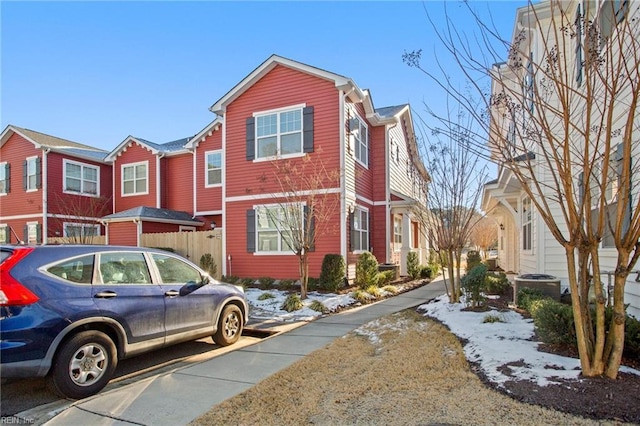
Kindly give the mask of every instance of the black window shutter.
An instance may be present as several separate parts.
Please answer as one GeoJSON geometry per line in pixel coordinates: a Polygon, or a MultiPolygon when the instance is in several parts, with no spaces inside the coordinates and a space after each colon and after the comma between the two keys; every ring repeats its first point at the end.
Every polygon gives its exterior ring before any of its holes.
{"type": "Polygon", "coordinates": [[[371,133],[367,130],[367,159],[366,163],[368,167],[370,165],[371,157],[371,133]]]}
{"type": "MultiPolygon", "coordinates": [[[[623,232],[626,233],[629,228],[633,210],[632,207],[633,204],[631,187],[629,187],[628,199],[626,203],[624,216],[623,227],[623,232]]],[[[619,143],[616,150],[617,169],[618,179],[621,180],[622,178],[624,162],[624,143],[619,143]]],[[[631,185],[632,179],[631,172],[632,174],[631,163],[632,159],[630,159],[629,172],[629,185],[631,185]]],[[[620,196],[618,196],[618,200],[622,200],[620,196]]],[[[621,186],[619,182],[619,188],[621,186]]]]}
{"type": "Polygon", "coordinates": [[[36,173],[36,188],[39,189],[42,187],[42,177],[41,168],[42,170],[41,163],[41,159],[42,158],[38,157],[35,159],[36,173]]]}
{"type": "Polygon", "coordinates": [[[29,238],[28,237],[29,229],[28,225],[24,225],[24,229],[23,227],[24,233],[24,237],[23,239],[24,243],[27,243],[29,238]]]}
{"type": "Polygon", "coordinates": [[[36,227],[36,242],[37,244],[41,244],[42,242],[42,226],[41,224],[37,224],[36,227]]]}
{"type": "Polygon", "coordinates": [[[255,159],[255,117],[248,117],[246,120],[246,160],[250,161],[255,159]]]}
{"type": "Polygon", "coordinates": [[[584,172],[581,172],[578,177],[578,197],[579,205],[582,206],[584,198],[585,188],[584,176],[584,172]]]}
{"type": "Polygon", "coordinates": [[[314,114],[314,106],[310,106],[303,109],[303,152],[310,153],[314,151],[314,114]]]}
{"type": "Polygon", "coordinates": [[[11,182],[11,168],[9,163],[8,162],[5,166],[5,187],[6,193],[9,193],[10,192],[11,182]]]}
{"type": "Polygon", "coordinates": [[[315,249],[315,216],[313,215],[310,216],[310,210],[308,206],[304,206],[305,228],[306,231],[307,221],[310,220],[311,222],[308,228],[309,235],[307,235],[307,240],[310,244],[309,251],[314,253],[315,249]]]}
{"type": "Polygon", "coordinates": [[[256,212],[252,209],[246,210],[246,217],[247,239],[247,252],[252,253],[256,253],[256,225],[255,216],[256,212]]]}
{"type": "Polygon", "coordinates": [[[26,159],[23,163],[23,188],[26,192],[27,189],[28,181],[28,162],[26,159]]]}

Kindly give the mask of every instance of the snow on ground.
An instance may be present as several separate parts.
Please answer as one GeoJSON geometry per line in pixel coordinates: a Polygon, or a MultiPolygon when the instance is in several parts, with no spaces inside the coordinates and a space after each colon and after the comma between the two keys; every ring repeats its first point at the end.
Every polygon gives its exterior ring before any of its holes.
{"type": "Polygon", "coordinates": [[[314,300],[320,301],[330,312],[334,312],[339,308],[355,304],[357,301],[348,294],[343,295],[333,294],[325,294],[314,292],[309,292],[306,300],[302,301],[304,305],[303,309],[291,312],[288,312],[280,308],[290,292],[273,289],[274,290],[264,290],[253,288],[246,288],[245,292],[250,308],[250,318],[258,320],[274,320],[283,322],[302,321],[311,321],[323,315],[321,312],[312,310],[309,306],[314,300]],[[270,294],[274,297],[261,300],[258,299],[266,293],[270,294]]]}
{"type": "MultiPolygon", "coordinates": [[[[510,380],[527,380],[535,382],[541,386],[558,382],[554,379],[578,379],[580,372],[580,364],[578,359],[571,358],[543,352],[537,350],[538,342],[531,340],[534,335],[533,320],[525,318],[515,311],[500,312],[496,311],[484,312],[463,311],[464,303],[450,304],[447,296],[443,295],[430,303],[422,305],[418,308],[427,316],[435,318],[443,323],[458,337],[468,342],[464,347],[465,355],[469,361],[478,363],[489,380],[500,385],[510,380]],[[483,322],[488,315],[499,317],[502,322],[483,322]]],[[[639,371],[624,366],[619,370],[640,375],[639,371]]]]}

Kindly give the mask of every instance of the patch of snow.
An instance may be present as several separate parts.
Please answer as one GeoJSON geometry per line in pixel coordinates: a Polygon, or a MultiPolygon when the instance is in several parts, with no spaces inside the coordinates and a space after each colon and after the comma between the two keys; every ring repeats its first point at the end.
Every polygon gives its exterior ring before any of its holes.
{"type": "Polygon", "coordinates": [[[250,317],[257,320],[269,319],[283,322],[304,321],[311,321],[323,315],[321,312],[315,311],[310,308],[311,303],[316,300],[321,302],[330,312],[334,312],[342,307],[349,306],[357,302],[349,294],[341,295],[330,293],[327,294],[315,292],[309,292],[307,299],[302,301],[304,306],[302,309],[291,312],[281,309],[283,303],[289,294],[289,292],[275,289],[271,290],[264,290],[253,288],[247,288],[245,292],[250,308],[250,317]],[[274,297],[260,300],[260,299],[265,294],[269,294],[274,297]]]}
{"type": "MultiPolygon", "coordinates": [[[[553,383],[558,383],[557,379],[571,379],[578,380],[580,373],[580,361],[576,359],[538,351],[538,342],[532,340],[534,333],[533,320],[525,318],[515,311],[499,312],[479,312],[461,311],[465,306],[464,302],[455,304],[449,303],[447,295],[443,295],[430,303],[419,306],[424,315],[435,318],[447,326],[453,334],[467,341],[464,349],[467,360],[478,363],[489,380],[499,385],[511,380],[528,380],[543,386],[553,383]],[[503,322],[488,323],[483,322],[486,315],[498,315],[503,322]]],[[[640,375],[640,371],[625,367],[621,367],[620,371],[634,373],[640,375]]]]}

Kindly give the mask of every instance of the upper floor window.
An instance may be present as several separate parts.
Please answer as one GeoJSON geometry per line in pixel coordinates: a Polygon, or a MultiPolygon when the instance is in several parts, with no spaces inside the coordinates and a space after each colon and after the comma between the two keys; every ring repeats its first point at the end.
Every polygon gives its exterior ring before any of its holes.
{"type": "Polygon", "coordinates": [[[0,163],[0,195],[6,194],[10,192],[10,164],[6,162],[2,162],[4,163],[0,163]]]}
{"type": "Polygon", "coordinates": [[[532,242],[532,205],[530,197],[525,197],[522,201],[522,213],[521,217],[522,229],[522,250],[532,250],[533,247],[532,242]]]}
{"type": "Polygon", "coordinates": [[[598,22],[600,33],[601,48],[605,43],[612,35],[616,26],[625,19],[629,11],[630,4],[630,0],[607,0],[603,1],[599,11],[598,22]]]}
{"type": "Polygon", "coordinates": [[[364,121],[356,116],[349,121],[349,128],[350,134],[353,138],[355,155],[357,161],[368,167],[368,128],[364,121]]]}
{"type": "Polygon", "coordinates": [[[85,164],[68,160],[64,160],[64,192],[69,193],[93,196],[98,196],[99,180],[99,167],[85,164]]]}
{"type": "Polygon", "coordinates": [[[139,163],[122,165],[122,196],[146,194],[148,193],[148,161],[139,163]]]}
{"type": "Polygon", "coordinates": [[[30,157],[25,160],[23,164],[23,186],[26,191],[31,191],[39,189],[41,186],[42,179],[41,174],[41,161],[40,157],[30,157]]]}
{"type": "Polygon", "coordinates": [[[369,250],[370,245],[369,242],[369,212],[363,208],[356,207],[352,217],[351,236],[351,247],[354,252],[369,250]]]}
{"type": "Polygon", "coordinates": [[[302,140],[302,107],[263,114],[255,114],[256,124],[256,158],[266,158],[278,156],[286,156],[294,154],[301,154],[303,151],[302,140]]]}
{"type": "Polygon", "coordinates": [[[205,186],[211,186],[220,185],[222,182],[222,155],[220,151],[216,151],[214,152],[207,152],[205,155],[205,170],[206,175],[205,179],[206,183],[205,186]]]}

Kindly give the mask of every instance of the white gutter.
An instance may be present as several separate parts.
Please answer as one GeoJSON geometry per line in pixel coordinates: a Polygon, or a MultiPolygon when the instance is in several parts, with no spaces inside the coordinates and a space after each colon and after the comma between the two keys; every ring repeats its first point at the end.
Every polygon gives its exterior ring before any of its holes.
{"type": "Polygon", "coordinates": [[[227,247],[226,243],[227,239],[227,228],[226,224],[227,218],[226,210],[227,205],[226,194],[226,172],[227,174],[226,165],[226,131],[227,127],[223,116],[222,135],[222,168],[223,166],[222,179],[221,197],[222,205],[222,273],[227,276],[227,247]]]}
{"type": "Polygon", "coordinates": [[[347,258],[347,229],[346,196],[346,161],[345,157],[346,153],[345,138],[345,99],[353,89],[346,93],[342,90],[339,90],[339,130],[340,134],[339,138],[340,160],[340,229],[340,252],[345,261],[345,265],[348,265],[347,258]]]}

